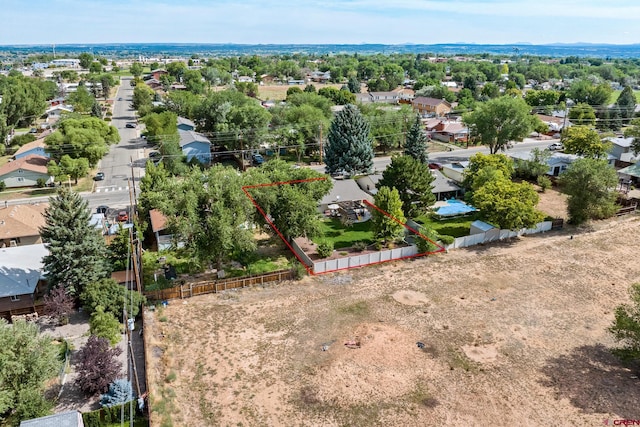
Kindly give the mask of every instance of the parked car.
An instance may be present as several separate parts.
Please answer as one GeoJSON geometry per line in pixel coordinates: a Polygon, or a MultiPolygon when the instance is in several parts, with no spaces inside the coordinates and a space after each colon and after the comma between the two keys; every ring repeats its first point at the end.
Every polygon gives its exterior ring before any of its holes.
{"type": "Polygon", "coordinates": [[[125,222],[129,220],[128,213],[125,211],[120,211],[117,215],[117,221],[120,222],[125,222]]]}
{"type": "Polygon", "coordinates": [[[254,166],[258,166],[264,163],[265,160],[261,154],[253,154],[252,157],[252,161],[254,166]]]}
{"type": "Polygon", "coordinates": [[[105,179],[105,176],[103,172],[97,172],[94,178],[95,181],[100,181],[105,179]]]}
{"type": "Polygon", "coordinates": [[[548,148],[551,151],[560,151],[564,150],[564,147],[562,143],[553,143],[549,145],[548,148]]]}
{"type": "Polygon", "coordinates": [[[129,122],[127,123],[126,123],[125,127],[128,128],[132,128],[134,129],[138,126],[134,123],[129,122]]]}
{"type": "Polygon", "coordinates": [[[101,205],[96,208],[96,213],[101,213],[105,215],[106,216],[108,212],[109,208],[109,207],[105,205],[101,205]]]}
{"type": "Polygon", "coordinates": [[[442,165],[440,163],[436,162],[429,162],[428,165],[429,169],[439,170],[442,169],[442,165]]]}

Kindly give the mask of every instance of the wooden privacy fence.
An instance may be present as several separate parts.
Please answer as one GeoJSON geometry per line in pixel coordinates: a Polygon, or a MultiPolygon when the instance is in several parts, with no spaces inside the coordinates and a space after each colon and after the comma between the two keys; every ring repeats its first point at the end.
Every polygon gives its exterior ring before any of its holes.
{"type": "Polygon", "coordinates": [[[208,281],[185,283],[166,289],[142,292],[148,300],[164,300],[189,298],[194,296],[220,292],[231,289],[241,288],[273,282],[276,282],[293,279],[293,270],[281,270],[264,274],[222,279],[212,281],[208,281]]]}
{"type": "Polygon", "coordinates": [[[620,216],[631,213],[635,212],[635,211],[637,208],[637,203],[632,204],[632,205],[620,208],[616,213],[616,216],[620,216]]]}

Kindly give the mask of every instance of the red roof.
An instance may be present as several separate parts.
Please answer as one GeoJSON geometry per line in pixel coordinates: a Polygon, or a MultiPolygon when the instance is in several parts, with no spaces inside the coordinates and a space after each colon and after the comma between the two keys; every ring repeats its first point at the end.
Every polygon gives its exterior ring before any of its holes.
{"type": "Polygon", "coordinates": [[[50,159],[46,157],[37,155],[29,155],[7,163],[0,168],[0,177],[7,174],[20,169],[27,170],[44,174],[47,174],[47,164],[49,163],[50,159]]]}
{"type": "Polygon", "coordinates": [[[153,233],[161,231],[165,229],[168,221],[166,217],[158,209],[154,209],[149,211],[150,219],[152,230],[153,233]]]}

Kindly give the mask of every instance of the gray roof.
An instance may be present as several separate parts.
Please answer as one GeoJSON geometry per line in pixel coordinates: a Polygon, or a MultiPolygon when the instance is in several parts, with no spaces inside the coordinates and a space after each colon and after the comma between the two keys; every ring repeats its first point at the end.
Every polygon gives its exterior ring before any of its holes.
{"type": "Polygon", "coordinates": [[[83,427],[84,425],[80,411],[75,410],[66,412],[29,420],[23,421],[20,423],[20,427],[83,427]]]}
{"type": "Polygon", "coordinates": [[[431,173],[434,175],[435,179],[432,184],[433,188],[432,193],[436,194],[438,193],[442,193],[461,190],[461,188],[452,180],[443,175],[440,171],[436,170],[431,170],[431,173]]]}
{"type": "Polygon", "coordinates": [[[183,124],[192,127],[194,130],[195,128],[195,123],[192,121],[186,118],[182,117],[179,116],[177,119],[177,124],[179,125],[183,124]]]}
{"type": "Polygon", "coordinates": [[[376,187],[377,184],[382,177],[382,174],[373,174],[358,178],[357,181],[358,184],[361,189],[374,196],[378,191],[376,187]]]}
{"type": "Polygon", "coordinates": [[[39,280],[43,277],[43,265],[42,261],[43,257],[49,253],[44,244],[36,244],[13,247],[0,248],[0,297],[8,297],[18,295],[32,294],[34,292],[39,280]]]}
{"type": "Polygon", "coordinates": [[[614,137],[604,138],[614,144],[624,148],[630,148],[635,138],[630,137],[628,138],[620,137],[612,138],[614,137]]]}
{"type": "Polygon", "coordinates": [[[319,204],[324,205],[334,203],[340,201],[351,201],[364,200],[373,201],[373,197],[362,190],[358,185],[354,179],[343,179],[341,180],[332,180],[333,184],[333,187],[329,194],[325,195],[319,204]]]}
{"type": "MultiPolygon", "coordinates": [[[[560,163],[564,163],[569,164],[582,157],[576,155],[558,152],[553,152],[549,159],[547,160],[547,164],[550,166],[560,163]]],[[[531,151],[525,151],[521,152],[513,152],[508,155],[514,159],[527,160],[531,160],[531,151]]]]}
{"type": "Polygon", "coordinates": [[[179,130],[180,143],[180,147],[184,147],[186,145],[196,142],[208,144],[210,145],[211,143],[208,138],[200,134],[193,131],[189,131],[179,130]]]}

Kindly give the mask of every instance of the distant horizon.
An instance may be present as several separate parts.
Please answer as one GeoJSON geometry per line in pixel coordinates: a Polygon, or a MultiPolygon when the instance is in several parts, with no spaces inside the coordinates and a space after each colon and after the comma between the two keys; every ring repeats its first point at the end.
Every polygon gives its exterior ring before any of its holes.
{"type": "Polygon", "coordinates": [[[557,43],[568,44],[627,45],[640,43],[640,4],[635,0],[504,0],[389,0],[310,0],[293,4],[287,0],[137,0],[29,0],[3,0],[3,17],[0,38],[5,46],[25,45],[71,44],[160,43],[267,45],[292,44],[316,45],[335,44],[377,44],[402,45],[410,43],[432,45],[453,43],[500,45],[528,44],[544,46],[557,43]]]}
{"type": "Polygon", "coordinates": [[[58,46],[72,46],[76,47],[89,46],[95,46],[140,45],[147,46],[152,45],[187,46],[191,45],[202,46],[210,45],[215,46],[447,46],[449,45],[454,46],[458,45],[463,46],[570,46],[640,46],[640,42],[628,43],[569,42],[529,43],[531,42],[497,43],[457,42],[423,43],[408,42],[400,43],[371,43],[367,42],[355,43],[254,43],[232,42],[197,42],[109,42],[81,43],[77,42],[69,43],[24,43],[0,44],[0,47],[35,47],[58,46]]]}

